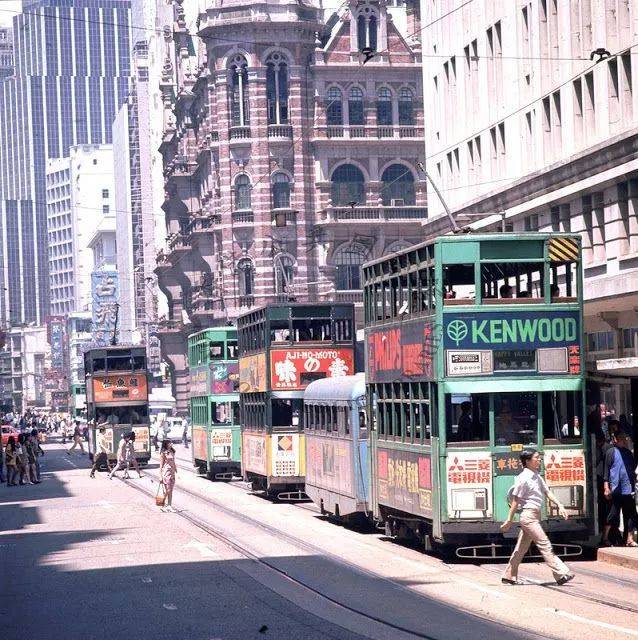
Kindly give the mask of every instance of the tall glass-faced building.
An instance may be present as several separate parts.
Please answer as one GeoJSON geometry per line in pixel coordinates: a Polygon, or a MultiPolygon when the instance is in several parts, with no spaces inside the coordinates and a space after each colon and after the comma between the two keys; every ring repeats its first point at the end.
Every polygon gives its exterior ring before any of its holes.
{"type": "Polygon", "coordinates": [[[0,319],[14,323],[41,323],[49,313],[47,259],[46,167],[48,159],[66,157],[72,145],[112,143],[112,120],[126,98],[130,72],[130,0],[24,0],[22,13],[13,19],[15,75],[0,83],[0,230],[5,281],[1,292],[0,319]]]}

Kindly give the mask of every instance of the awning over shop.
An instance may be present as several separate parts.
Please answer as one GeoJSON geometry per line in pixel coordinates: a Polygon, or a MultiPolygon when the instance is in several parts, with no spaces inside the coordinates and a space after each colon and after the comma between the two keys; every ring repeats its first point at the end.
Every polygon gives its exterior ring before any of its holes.
{"type": "Polygon", "coordinates": [[[638,377],[638,357],[630,357],[626,358],[617,358],[597,360],[596,363],[596,371],[610,375],[625,377],[638,377]]]}

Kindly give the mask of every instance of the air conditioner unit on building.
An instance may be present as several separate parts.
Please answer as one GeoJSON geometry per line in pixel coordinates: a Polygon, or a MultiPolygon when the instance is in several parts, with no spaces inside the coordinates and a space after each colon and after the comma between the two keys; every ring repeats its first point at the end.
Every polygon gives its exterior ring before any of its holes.
{"type": "Polygon", "coordinates": [[[396,207],[403,206],[406,204],[405,203],[404,199],[391,199],[391,206],[396,207]]]}

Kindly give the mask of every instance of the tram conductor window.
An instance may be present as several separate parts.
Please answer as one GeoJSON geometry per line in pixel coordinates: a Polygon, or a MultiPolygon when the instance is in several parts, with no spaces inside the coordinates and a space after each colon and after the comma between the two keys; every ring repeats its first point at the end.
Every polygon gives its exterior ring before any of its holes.
{"type": "Polygon", "coordinates": [[[494,394],[494,421],[495,445],[499,446],[515,444],[529,445],[538,443],[537,430],[538,420],[537,397],[536,392],[522,392],[518,393],[494,394]]]}
{"type": "Polygon", "coordinates": [[[456,264],[444,266],[443,271],[443,291],[444,305],[461,305],[474,304],[475,296],[475,281],[474,264],[456,264]]]}
{"type": "Polygon", "coordinates": [[[471,394],[467,395],[446,395],[446,436],[448,443],[457,443],[484,445],[489,442],[489,399],[487,394],[471,394]]]}

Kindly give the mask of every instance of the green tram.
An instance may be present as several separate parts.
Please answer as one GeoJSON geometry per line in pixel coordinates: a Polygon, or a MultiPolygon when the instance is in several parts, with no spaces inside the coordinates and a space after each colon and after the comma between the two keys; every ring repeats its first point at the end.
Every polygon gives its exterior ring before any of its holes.
{"type": "Polygon", "coordinates": [[[72,383],[69,388],[70,392],[69,394],[70,398],[69,409],[71,417],[74,419],[78,418],[86,414],[86,383],[77,384],[79,383],[72,383]]]}
{"type": "Polygon", "coordinates": [[[192,427],[192,449],[193,463],[200,473],[217,480],[229,480],[234,476],[240,475],[241,459],[241,433],[239,419],[239,382],[237,332],[235,327],[226,326],[206,329],[188,336],[188,359],[190,375],[190,411],[192,427]]]}
{"type": "Polygon", "coordinates": [[[544,513],[546,528],[562,556],[582,553],[582,545],[595,530],[595,478],[592,473],[591,446],[585,422],[581,252],[579,236],[537,233],[442,236],[364,265],[364,289],[367,393],[372,425],[370,437],[370,500],[374,517],[384,524],[388,535],[419,538],[429,549],[436,545],[455,547],[458,557],[505,556],[513,540],[504,539],[499,527],[508,512],[507,493],[520,469],[519,452],[529,446],[542,452],[544,478],[570,514],[566,522],[547,504],[544,513]]]}

